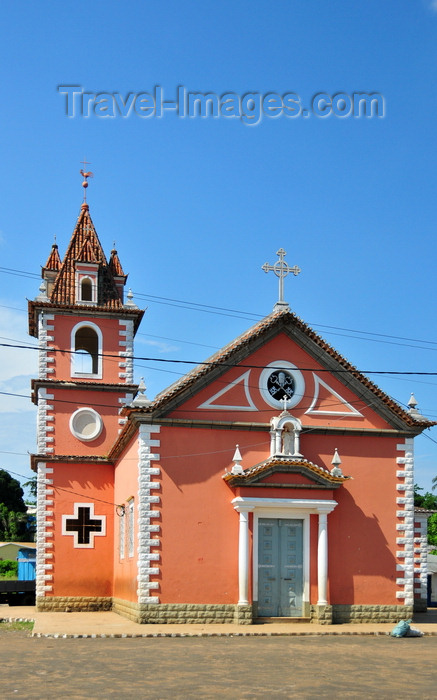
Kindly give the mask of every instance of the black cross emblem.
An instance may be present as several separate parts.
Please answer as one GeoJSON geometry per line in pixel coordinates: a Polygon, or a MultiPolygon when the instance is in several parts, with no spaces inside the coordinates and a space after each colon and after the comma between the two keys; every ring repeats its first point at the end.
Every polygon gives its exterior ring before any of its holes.
{"type": "Polygon", "coordinates": [[[74,536],[75,540],[74,547],[94,547],[94,537],[97,535],[105,535],[105,516],[94,516],[94,504],[75,504],[74,513],[73,517],[63,515],[63,534],[70,534],[74,536]]]}

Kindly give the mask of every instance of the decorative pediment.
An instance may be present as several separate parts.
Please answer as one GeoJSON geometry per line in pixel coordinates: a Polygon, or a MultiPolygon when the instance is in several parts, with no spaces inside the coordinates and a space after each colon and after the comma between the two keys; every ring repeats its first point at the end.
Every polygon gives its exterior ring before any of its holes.
{"type": "Polygon", "coordinates": [[[206,419],[211,422],[240,420],[241,414],[247,412],[247,421],[264,426],[271,416],[269,409],[279,409],[285,395],[288,407],[305,426],[334,429],[341,418],[341,425],[351,430],[361,428],[383,430],[408,430],[411,435],[419,433],[434,422],[406,411],[368,379],[287,308],[279,308],[184,376],[158,395],[144,411],[153,414],[154,419],[167,418],[177,410],[179,419],[206,419]]]}
{"type": "Polygon", "coordinates": [[[237,474],[228,472],[222,477],[231,486],[250,486],[290,488],[319,488],[334,489],[339,487],[350,477],[340,476],[335,476],[327,469],[320,467],[304,458],[281,456],[273,456],[237,474]],[[295,475],[297,479],[283,478],[279,475],[295,475]],[[279,476],[274,481],[270,478],[273,474],[279,476]]]}

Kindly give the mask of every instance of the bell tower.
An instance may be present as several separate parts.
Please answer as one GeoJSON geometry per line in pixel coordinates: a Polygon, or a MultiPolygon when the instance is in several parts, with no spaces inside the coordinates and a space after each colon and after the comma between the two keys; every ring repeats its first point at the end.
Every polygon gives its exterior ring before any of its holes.
{"type": "MultiPolygon", "coordinates": [[[[39,377],[32,381],[32,399],[37,406],[37,454],[32,456],[32,466],[38,474],[38,521],[37,603],[41,609],[57,609],[46,605],[50,598],[54,600],[63,595],[63,578],[56,575],[57,563],[63,561],[63,576],[70,576],[66,564],[71,546],[84,549],[101,548],[100,562],[111,552],[100,577],[96,574],[95,599],[111,595],[109,580],[112,586],[112,542],[113,496],[113,467],[106,458],[121,429],[124,420],[119,415],[120,408],[133,399],[137,386],[133,384],[133,347],[134,337],[144,313],[133,302],[130,293],[125,300],[124,290],[127,279],[115,248],[107,261],[90,215],[85,196],[75,227],[63,259],[59,255],[58,244],[54,244],[42,272],[43,280],[37,297],[29,303],[29,334],[39,339],[39,377]],[[100,522],[102,527],[90,526],[91,536],[85,537],[83,527],[76,537],[69,524],[80,521],[86,522],[100,522]]],[[[84,189],[91,174],[82,172],[84,189]]],[[[81,582],[78,578],[78,595],[81,591],[81,582]]]]}

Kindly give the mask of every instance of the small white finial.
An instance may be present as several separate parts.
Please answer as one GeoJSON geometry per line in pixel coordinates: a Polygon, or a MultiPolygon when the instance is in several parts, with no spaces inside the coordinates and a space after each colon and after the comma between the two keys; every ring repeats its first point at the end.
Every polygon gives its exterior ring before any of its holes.
{"type": "Polygon", "coordinates": [[[242,457],[239,449],[239,445],[237,443],[233,459],[234,463],[231,470],[231,474],[236,475],[240,475],[244,474],[244,471],[241,465],[242,459],[242,457]]]}
{"type": "Polygon", "coordinates": [[[411,393],[410,400],[409,398],[408,405],[409,408],[408,413],[409,415],[416,420],[427,420],[421,414],[417,408],[418,404],[418,403],[413,393],[411,393]]]}
{"type": "Polygon", "coordinates": [[[331,462],[332,466],[333,464],[333,468],[330,473],[334,476],[338,477],[342,477],[343,475],[342,471],[340,467],[342,461],[339,455],[338,450],[336,447],[335,450],[333,458],[331,462]]]}
{"type": "Polygon", "coordinates": [[[407,405],[411,409],[416,409],[418,403],[414,395],[414,393],[411,393],[411,395],[407,405]]]}
{"type": "Polygon", "coordinates": [[[50,300],[49,299],[47,295],[47,285],[46,280],[43,280],[39,288],[39,294],[36,298],[36,300],[41,301],[47,302],[50,300]]]}
{"type": "Polygon", "coordinates": [[[131,289],[129,288],[127,295],[127,301],[125,304],[126,307],[134,308],[138,308],[136,304],[133,301],[133,294],[131,289]]]}
{"type": "Polygon", "coordinates": [[[141,408],[143,407],[147,407],[151,405],[152,401],[147,398],[146,393],[146,386],[144,382],[144,378],[141,376],[140,382],[138,386],[138,392],[135,398],[131,404],[132,407],[137,407],[141,408]]]}

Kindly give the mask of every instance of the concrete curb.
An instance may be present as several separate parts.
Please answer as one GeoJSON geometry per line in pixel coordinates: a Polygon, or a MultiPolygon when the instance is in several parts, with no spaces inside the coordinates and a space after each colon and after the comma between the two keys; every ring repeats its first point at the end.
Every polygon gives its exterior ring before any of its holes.
{"type": "MultiPolygon", "coordinates": [[[[182,629],[175,630],[173,625],[171,629],[166,630],[164,625],[159,625],[160,630],[153,625],[137,625],[145,631],[138,632],[132,630],[116,632],[87,631],[96,627],[104,628],[106,624],[93,624],[87,617],[87,613],[80,613],[81,622],[80,626],[89,629],[83,632],[75,631],[70,630],[75,627],[69,613],[66,617],[59,613],[54,613],[55,625],[51,624],[48,612],[34,615],[22,616],[17,615],[1,616],[0,622],[25,622],[34,623],[34,630],[30,635],[35,638],[74,639],[173,638],[198,638],[219,637],[223,638],[242,637],[318,637],[367,636],[371,637],[380,636],[388,637],[395,624],[387,624],[378,629],[374,629],[377,625],[358,624],[330,625],[310,625],[311,629],[302,629],[302,625],[280,625],[282,629],[271,629],[270,625],[255,625],[237,629],[220,630],[220,626],[216,625],[208,626],[199,630],[197,625],[181,625],[182,629]],[[46,629],[53,625],[55,629],[46,629]]],[[[437,624],[424,623],[421,627],[424,636],[437,636],[437,624]]],[[[116,615],[117,625],[123,627],[123,619],[116,615]]],[[[110,628],[115,626],[107,622],[106,626],[110,628]]],[[[126,624],[130,627],[132,623],[126,620],[126,624]]]]}

